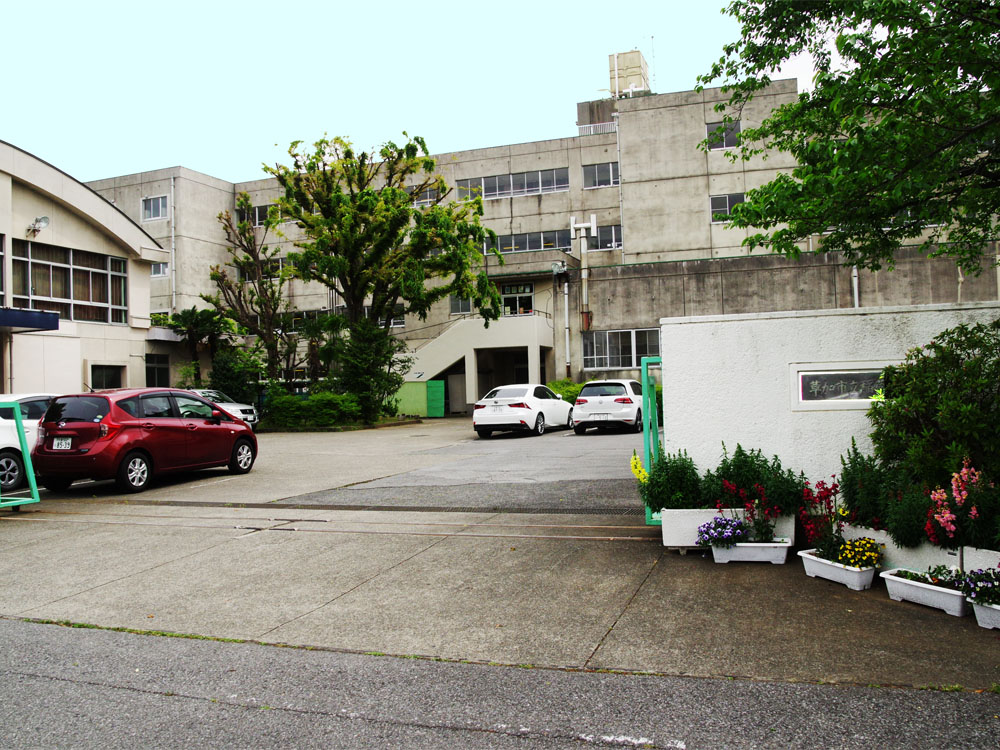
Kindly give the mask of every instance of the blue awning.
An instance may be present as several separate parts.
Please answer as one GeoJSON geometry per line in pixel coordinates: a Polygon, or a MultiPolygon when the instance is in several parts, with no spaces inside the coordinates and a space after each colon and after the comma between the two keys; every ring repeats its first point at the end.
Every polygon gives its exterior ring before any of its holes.
{"type": "Polygon", "coordinates": [[[35,331],[58,330],[59,324],[59,317],[57,312],[11,308],[0,308],[0,332],[17,333],[35,331]]]}

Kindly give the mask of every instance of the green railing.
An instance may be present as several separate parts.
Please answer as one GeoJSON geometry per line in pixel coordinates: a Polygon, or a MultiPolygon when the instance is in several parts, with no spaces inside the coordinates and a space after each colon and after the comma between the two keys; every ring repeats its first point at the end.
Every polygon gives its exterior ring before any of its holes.
{"type": "MultiPolygon", "coordinates": [[[[660,452],[660,440],[658,422],[658,406],[656,396],[656,385],[649,371],[650,365],[660,365],[662,361],[660,356],[654,357],[642,357],[641,362],[641,380],[643,395],[642,415],[643,419],[643,465],[647,472],[651,470],[653,463],[660,452]]],[[[645,510],[647,525],[661,525],[659,513],[652,513],[648,507],[645,510]]]]}
{"type": "Polygon", "coordinates": [[[30,454],[30,448],[27,444],[19,402],[0,402],[0,409],[10,408],[13,413],[21,452],[23,471],[27,479],[30,490],[31,496],[11,499],[5,499],[0,494],[0,508],[17,506],[40,502],[35,476],[30,454]]]}

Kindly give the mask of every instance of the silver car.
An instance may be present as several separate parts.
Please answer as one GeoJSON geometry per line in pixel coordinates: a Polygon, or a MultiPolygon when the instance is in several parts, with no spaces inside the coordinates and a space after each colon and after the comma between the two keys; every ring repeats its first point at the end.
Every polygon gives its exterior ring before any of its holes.
{"type": "Polygon", "coordinates": [[[594,427],[602,431],[607,428],[622,428],[638,432],[642,431],[642,385],[634,380],[595,380],[587,383],[583,386],[575,402],[573,413],[573,427],[577,435],[582,434],[589,428],[594,427]]]}
{"type": "Polygon", "coordinates": [[[259,417],[258,412],[254,406],[237,402],[219,390],[213,389],[188,389],[193,393],[216,404],[229,413],[243,420],[256,432],[259,417]]]}

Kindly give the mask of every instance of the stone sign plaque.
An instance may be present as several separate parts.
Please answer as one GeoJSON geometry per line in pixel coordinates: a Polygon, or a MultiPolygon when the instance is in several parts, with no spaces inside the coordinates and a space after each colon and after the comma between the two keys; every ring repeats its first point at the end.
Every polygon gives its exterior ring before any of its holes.
{"type": "Polygon", "coordinates": [[[869,371],[837,371],[815,372],[799,372],[800,391],[800,399],[804,402],[831,401],[866,401],[871,399],[877,390],[883,387],[881,370],[869,371]]]}

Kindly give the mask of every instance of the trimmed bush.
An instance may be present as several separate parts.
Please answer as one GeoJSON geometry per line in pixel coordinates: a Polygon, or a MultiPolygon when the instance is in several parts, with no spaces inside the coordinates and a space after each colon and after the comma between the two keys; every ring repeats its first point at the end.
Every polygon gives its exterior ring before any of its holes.
{"type": "Polygon", "coordinates": [[[305,413],[307,422],[311,425],[322,427],[328,427],[356,421],[360,415],[360,408],[357,398],[352,394],[337,394],[329,392],[321,392],[310,396],[305,403],[305,413]]]}
{"type": "Polygon", "coordinates": [[[266,415],[262,422],[264,427],[271,429],[293,429],[302,427],[306,411],[304,401],[299,397],[285,393],[280,393],[269,397],[266,403],[266,415]]]}
{"type": "Polygon", "coordinates": [[[768,461],[759,449],[745,450],[739,444],[730,456],[723,443],[723,457],[717,469],[706,472],[703,482],[702,495],[707,507],[714,507],[720,502],[725,506],[731,505],[732,495],[724,490],[723,479],[750,494],[756,484],[763,488],[767,505],[780,507],[782,514],[795,514],[801,505],[806,480],[802,474],[796,475],[789,469],[783,469],[777,455],[768,461]]]}
{"type": "Polygon", "coordinates": [[[555,393],[562,396],[563,400],[570,404],[574,404],[578,396],[583,384],[578,384],[568,378],[552,381],[546,383],[547,387],[555,393]]]}

